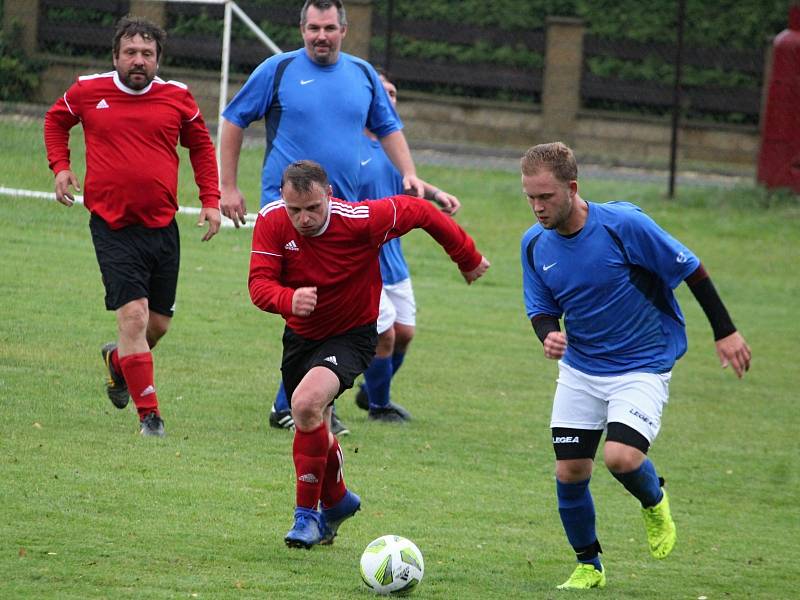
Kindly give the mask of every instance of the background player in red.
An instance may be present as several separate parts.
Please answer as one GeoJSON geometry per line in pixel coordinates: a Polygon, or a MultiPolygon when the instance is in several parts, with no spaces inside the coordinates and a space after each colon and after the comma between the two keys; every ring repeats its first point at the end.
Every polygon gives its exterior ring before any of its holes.
{"type": "Polygon", "coordinates": [[[124,17],[118,23],[113,39],[113,72],[80,77],[46,113],[44,129],[49,164],[55,175],[56,200],[69,207],[75,201],[70,189],[80,190],[79,180],[70,168],[69,130],[80,122],[84,130],[86,149],[85,205],[91,213],[90,229],[104,284],[106,309],[116,311],[120,341],[106,344],[101,351],[108,371],[107,394],[117,408],[124,408],[132,396],[140,418],[140,432],[144,435],[165,435],[154,382],[151,350],[167,331],[173,315],[180,257],[179,233],[174,217],[177,210],[178,144],[188,147],[202,206],[198,225],[209,222],[203,242],[216,235],[220,224],[218,180],[214,147],[196,103],[184,83],[160,80],[156,75],[166,33],[155,24],[142,18],[124,17]]]}
{"type": "Polygon", "coordinates": [[[415,228],[423,228],[446,250],[469,284],[480,277],[491,265],[476,249],[473,240],[450,218],[424,199],[401,195],[368,202],[350,203],[330,197],[333,192],[323,167],[312,161],[297,161],[285,169],[281,187],[282,199],[261,208],[254,230],[249,279],[250,298],[261,310],[281,314],[287,322],[283,338],[282,380],[291,404],[296,429],[293,446],[293,457],[296,473],[296,506],[294,527],[284,536],[287,546],[308,548],[319,543],[331,543],[342,522],[360,510],[360,498],[346,488],[342,473],[342,454],[336,437],[330,433],[331,404],[366,369],[375,354],[379,298],[382,287],[378,256],[382,244],[415,228]]]}

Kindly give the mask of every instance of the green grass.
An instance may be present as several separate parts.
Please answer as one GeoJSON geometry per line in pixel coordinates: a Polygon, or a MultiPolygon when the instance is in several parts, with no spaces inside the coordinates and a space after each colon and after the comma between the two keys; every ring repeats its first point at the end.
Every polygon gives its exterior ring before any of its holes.
{"type": "MultiPolygon", "coordinates": [[[[0,197],[3,320],[0,329],[0,480],[0,598],[368,598],[358,574],[358,559],[365,545],[380,534],[395,533],[412,538],[424,554],[427,572],[415,598],[560,598],[553,587],[568,577],[573,559],[556,512],[548,423],[556,366],[545,359],[522,310],[518,243],[531,218],[515,174],[424,167],[422,175],[459,195],[465,207],[459,218],[494,264],[487,277],[468,288],[438,246],[417,231],[405,241],[419,307],[417,337],[394,388],[394,398],[412,411],[416,420],[402,428],[369,423],[348,392],[339,402],[339,413],[354,433],[343,439],[348,484],[364,498],[363,510],[343,527],[335,545],[306,552],[286,549],[281,539],[290,526],[294,495],[289,434],[266,428],[267,414],[277,383],[282,320],[252,307],[246,287],[250,231],[225,230],[205,245],[191,218],[180,216],[184,257],[173,328],[155,351],[156,379],[169,437],[162,440],[140,439],[133,410],[116,411],[105,397],[99,347],[115,335],[114,316],[104,310],[102,288],[83,207],[0,197]]],[[[649,558],[637,504],[602,467],[592,482],[610,584],[592,597],[620,599],[791,598],[800,576],[794,549],[799,520],[797,370],[793,362],[800,338],[795,306],[800,295],[798,205],[791,197],[766,208],[764,196],[755,190],[683,190],[675,203],[662,200],[662,186],[585,181],[581,191],[589,200],[629,199],[637,202],[701,256],[754,353],[753,369],[742,382],[719,368],[708,323],[684,285],[678,293],[689,323],[690,352],[676,365],[662,433],[650,454],[668,482],[679,538],[675,552],[664,562],[649,558]]],[[[51,190],[38,123],[0,121],[0,185],[51,190]]],[[[260,150],[244,154],[241,179],[252,210],[256,208],[260,150]]],[[[181,182],[181,204],[198,205],[188,170],[181,182]]]]}

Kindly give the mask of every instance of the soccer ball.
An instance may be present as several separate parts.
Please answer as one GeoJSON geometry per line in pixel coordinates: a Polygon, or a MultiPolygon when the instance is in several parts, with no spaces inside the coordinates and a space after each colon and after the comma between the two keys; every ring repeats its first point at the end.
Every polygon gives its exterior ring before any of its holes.
{"type": "Polygon", "coordinates": [[[364,551],[360,560],[360,571],[362,579],[366,585],[376,593],[381,595],[409,593],[421,582],[424,571],[424,564],[422,554],[416,545],[406,538],[395,535],[384,535],[371,542],[364,551]]]}

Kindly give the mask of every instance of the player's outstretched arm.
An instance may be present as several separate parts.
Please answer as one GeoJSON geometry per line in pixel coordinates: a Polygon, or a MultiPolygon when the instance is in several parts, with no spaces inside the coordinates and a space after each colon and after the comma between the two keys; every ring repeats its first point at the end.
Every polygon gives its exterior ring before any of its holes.
{"type": "Polygon", "coordinates": [[[203,227],[206,222],[208,223],[208,228],[202,238],[203,242],[210,240],[219,230],[221,222],[221,218],[219,209],[208,207],[203,207],[200,212],[199,218],[197,224],[198,227],[203,227]]]}
{"type": "Polygon", "coordinates": [[[462,275],[469,286],[470,284],[479,278],[490,268],[491,264],[486,257],[482,257],[481,261],[478,266],[470,271],[466,272],[462,271],[462,275]]]}
{"type": "Polygon", "coordinates": [[[57,201],[68,207],[72,206],[75,200],[73,195],[70,191],[70,187],[74,188],[77,192],[80,192],[80,184],[74,173],[70,169],[66,169],[59,172],[55,177],[55,192],[57,201]]]}
{"type": "Polygon", "coordinates": [[[741,334],[737,330],[729,335],[720,339],[715,342],[716,349],[722,368],[727,368],[730,364],[738,378],[742,378],[745,372],[749,370],[752,356],[751,350],[741,334]]]}

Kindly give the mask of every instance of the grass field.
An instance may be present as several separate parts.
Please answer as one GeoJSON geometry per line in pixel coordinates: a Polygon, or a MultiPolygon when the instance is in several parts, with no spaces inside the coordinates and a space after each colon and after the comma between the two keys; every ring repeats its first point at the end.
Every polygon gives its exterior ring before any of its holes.
{"type": "MultiPolygon", "coordinates": [[[[515,174],[425,167],[423,176],[460,196],[464,207],[458,219],[494,264],[486,277],[469,288],[433,241],[415,231],[404,242],[419,306],[418,335],[394,387],[394,398],[411,410],[416,420],[398,428],[368,422],[348,391],[339,401],[339,413],[354,433],[343,439],[348,484],[363,498],[363,510],[343,527],[335,545],[297,552],[284,546],[294,500],[290,434],[267,428],[267,413],[277,384],[282,320],[252,307],[246,287],[250,231],[226,229],[205,245],[190,218],[179,216],[184,254],[173,329],[155,351],[156,379],[168,434],[164,440],[140,439],[133,410],[116,411],[104,396],[99,346],[116,336],[113,315],[107,313],[83,207],[67,209],[53,202],[0,197],[3,320],[0,326],[0,478],[0,598],[369,598],[358,574],[358,558],[369,540],[394,532],[414,540],[425,556],[426,574],[414,597],[435,599],[561,598],[554,588],[572,571],[573,557],[557,518],[548,420],[557,365],[545,360],[522,308],[518,240],[532,220],[515,174]]],[[[634,200],[700,255],[754,353],[753,369],[742,382],[718,366],[709,325],[685,285],[677,291],[688,320],[690,350],[675,368],[664,427],[650,455],[668,482],[679,538],[675,551],[665,562],[650,559],[636,501],[600,466],[592,480],[609,587],[585,595],[609,599],[797,598],[800,575],[795,546],[800,529],[798,370],[794,363],[800,337],[795,305],[800,294],[800,209],[788,198],[770,206],[757,190],[684,189],[675,203],[661,199],[662,186],[585,181],[581,191],[588,200],[634,200]]],[[[38,123],[0,120],[0,185],[51,191],[38,123]]],[[[242,157],[242,187],[255,209],[261,152],[253,149],[242,157]]],[[[189,172],[182,175],[180,204],[197,204],[189,172]]],[[[81,164],[79,135],[74,157],[81,164]]]]}

